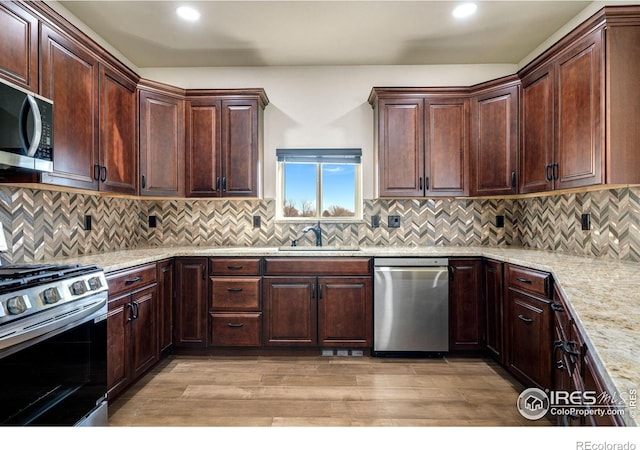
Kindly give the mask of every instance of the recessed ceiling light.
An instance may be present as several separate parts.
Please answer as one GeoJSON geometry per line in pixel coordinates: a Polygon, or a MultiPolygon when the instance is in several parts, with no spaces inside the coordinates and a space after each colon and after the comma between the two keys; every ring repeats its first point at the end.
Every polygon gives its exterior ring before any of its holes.
{"type": "Polygon", "coordinates": [[[199,20],[200,16],[200,12],[192,7],[186,6],[181,6],[176,9],[176,14],[185,20],[190,21],[195,21],[199,20]]]}
{"type": "Polygon", "coordinates": [[[474,3],[464,3],[459,5],[452,11],[452,15],[456,18],[466,18],[474,14],[477,9],[477,5],[474,3]]]}

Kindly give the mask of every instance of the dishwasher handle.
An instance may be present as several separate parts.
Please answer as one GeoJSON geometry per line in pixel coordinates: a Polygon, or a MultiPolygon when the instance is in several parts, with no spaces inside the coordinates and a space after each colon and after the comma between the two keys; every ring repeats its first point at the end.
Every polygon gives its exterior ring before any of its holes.
{"type": "Polygon", "coordinates": [[[432,267],[376,267],[374,272],[426,272],[443,271],[447,270],[448,266],[434,266],[432,267]]]}

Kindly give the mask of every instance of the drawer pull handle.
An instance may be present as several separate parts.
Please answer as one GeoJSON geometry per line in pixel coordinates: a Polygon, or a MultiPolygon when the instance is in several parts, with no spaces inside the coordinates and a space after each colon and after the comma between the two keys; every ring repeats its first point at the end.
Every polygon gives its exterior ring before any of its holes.
{"type": "Polygon", "coordinates": [[[233,328],[240,328],[244,326],[244,323],[228,323],[228,327],[233,328]]]}
{"type": "Polygon", "coordinates": [[[240,292],[244,289],[242,288],[227,288],[227,291],[230,292],[240,292]]]}
{"type": "Polygon", "coordinates": [[[243,266],[241,265],[230,265],[226,267],[228,268],[226,269],[231,270],[239,270],[243,269],[243,266]]]}
{"type": "Polygon", "coordinates": [[[564,310],[564,309],[561,304],[557,303],[552,303],[551,305],[551,309],[556,312],[563,312],[564,310]]]}
{"type": "Polygon", "coordinates": [[[125,280],[125,285],[130,285],[141,281],[143,279],[139,276],[136,276],[136,277],[128,279],[125,280]]]}
{"type": "Polygon", "coordinates": [[[522,283],[528,284],[532,284],[532,281],[528,279],[520,277],[519,276],[516,280],[522,283]]]}
{"type": "Polygon", "coordinates": [[[518,314],[518,319],[526,323],[532,323],[533,321],[533,319],[525,317],[521,314],[519,316],[518,314]]]}
{"type": "Polygon", "coordinates": [[[577,344],[576,341],[564,341],[562,347],[563,351],[568,354],[572,356],[580,356],[580,352],[573,350],[570,349],[569,346],[573,346],[574,348],[577,344]]]}

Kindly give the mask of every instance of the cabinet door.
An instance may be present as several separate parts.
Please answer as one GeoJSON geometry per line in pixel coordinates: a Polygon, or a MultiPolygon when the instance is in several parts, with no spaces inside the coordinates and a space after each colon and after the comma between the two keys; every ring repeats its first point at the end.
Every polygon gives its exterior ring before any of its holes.
{"type": "Polygon", "coordinates": [[[551,314],[548,302],[510,288],[509,292],[510,312],[510,369],[525,385],[550,389],[552,372],[551,364],[552,354],[551,314]]]}
{"type": "Polygon", "coordinates": [[[222,134],[221,157],[222,161],[221,184],[222,195],[237,197],[257,197],[259,193],[259,144],[258,140],[259,132],[259,116],[260,110],[257,100],[223,100],[222,105],[222,134]]]}
{"type": "Polygon", "coordinates": [[[321,346],[371,347],[372,341],[372,284],[371,277],[319,277],[318,282],[318,322],[319,342],[321,346]]]}
{"type": "Polygon", "coordinates": [[[184,196],[184,100],[167,95],[140,90],[139,94],[140,122],[140,170],[141,196],[184,196]]]}
{"type": "Polygon", "coordinates": [[[263,295],[264,333],[263,343],[267,345],[294,346],[317,346],[317,317],[316,278],[302,277],[264,277],[263,281],[264,291],[263,295]]]}
{"type": "Polygon", "coordinates": [[[476,96],[473,100],[472,109],[471,171],[471,195],[500,195],[515,194],[517,190],[518,111],[519,103],[519,86],[511,86],[476,96]]]}
{"type": "Polygon", "coordinates": [[[420,98],[408,98],[404,99],[384,99],[379,101],[377,115],[378,137],[378,184],[379,196],[384,197],[398,196],[403,197],[420,197],[424,195],[424,100],[420,98]]]}
{"type": "Polygon", "coordinates": [[[38,20],[33,16],[15,4],[3,1],[0,5],[0,77],[33,92],[38,92],[38,20]]]}
{"type": "Polygon", "coordinates": [[[174,342],[176,346],[195,347],[206,346],[207,336],[207,258],[178,258],[176,262],[176,287],[177,291],[175,308],[176,312],[174,327],[174,342]]]}
{"type": "Polygon", "coordinates": [[[171,348],[173,344],[173,322],[174,288],[174,265],[172,260],[158,263],[157,268],[158,292],[158,344],[160,353],[165,352],[171,348]]]}
{"type": "Polygon", "coordinates": [[[157,332],[157,285],[152,286],[133,294],[131,299],[134,310],[134,319],[131,324],[133,328],[133,339],[130,345],[132,346],[132,370],[134,379],[138,377],[158,361],[157,332]]]}
{"type": "Polygon", "coordinates": [[[221,181],[220,177],[221,163],[220,157],[221,131],[221,123],[220,102],[212,101],[191,101],[187,110],[187,135],[186,162],[187,196],[213,197],[221,195],[221,181]]]}
{"type": "Polygon", "coordinates": [[[560,58],[556,66],[557,114],[555,140],[555,171],[554,176],[556,189],[572,188],[603,183],[604,143],[604,113],[602,39],[602,31],[599,30],[577,44],[560,58]]]}
{"type": "Polygon", "coordinates": [[[128,385],[130,381],[130,369],[129,350],[131,310],[129,300],[129,294],[122,297],[109,300],[109,311],[107,317],[107,385],[108,397],[112,398],[128,385]]]}
{"type": "Polygon", "coordinates": [[[42,174],[42,182],[86,189],[98,189],[98,179],[95,173],[95,168],[99,162],[98,134],[99,130],[98,114],[99,82],[99,65],[95,57],[67,38],[43,25],[41,29],[40,62],[41,90],[42,95],[53,100],[54,122],[54,172],[42,174]]]}
{"type": "Polygon", "coordinates": [[[479,350],[483,348],[483,334],[484,322],[482,298],[482,260],[454,260],[450,259],[449,264],[451,271],[449,290],[450,350],[479,350]]]}
{"type": "Polygon", "coordinates": [[[545,191],[553,189],[552,178],[553,150],[553,76],[551,67],[547,66],[525,77],[522,82],[522,115],[521,132],[519,184],[519,193],[525,193],[545,191]]]}
{"type": "Polygon", "coordinates": [[[427,101],[427,124],[425,162],[426,167],[425,192],[426,196],[439,196],[468,195],[469,139],[469,99],[434,99],[427,101]]]}
{"type": "Polygon", "coordinates": [[[484,264],[484,282],[485,304],[485,319],[486,327],[485,334],[486,338],[485,341],[487,349],[495,359],[504,364],[503,344],[502,340],[503,336],[503,263],[491,260],[486,260],[484,264]]]}
{"type": "Polygon", "coordinates": [[[137,116],[136,86],[134,82],[115,72],[102,66],[100,84],[100,163],[102,167],[100,173],[100,190],[131,194],[137,194],[138,167],[137,116]]]}

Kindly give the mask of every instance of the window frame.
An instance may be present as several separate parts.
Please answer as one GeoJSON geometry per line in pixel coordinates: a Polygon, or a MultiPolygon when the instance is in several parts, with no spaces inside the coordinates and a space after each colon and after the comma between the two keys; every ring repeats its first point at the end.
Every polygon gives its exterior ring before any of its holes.
{"type": "MultiPolygon", "coordinates": [[[[315,159],[311,155],[307,161],[290,161],[282,160],[278,156],[276,162],[277,166],[276,171],[277,184],[276,195],[276,221],[297,223],[308,222],[343,223],[358,223],[363,221],[363,207],[362,164],[360,153],[357,162],[350,163],[333,160],[322,160],[322,157],[315,159]],[[332,217],[326,217],[322,216],[323,207],[322,202],[323,193],[322,188],[322,168],[323,164],[329,164],[334,165],[338,164],[355,165],[354,195],[355,207],[354,216],[332,217]],[[316,164],[316,215],[309,217],[290,217],[284,216],[285,174],[285,163],[293,164],[297,163],[316,164]]],[[[334,156],[339,158],[341,149],[292,149],[284,151],[293,152],[299,152],[320,153],[331,152],[334,156]]],[[[361,149],[342,149],[345,153],[357,151],[361,153],[361,149]]]]}

